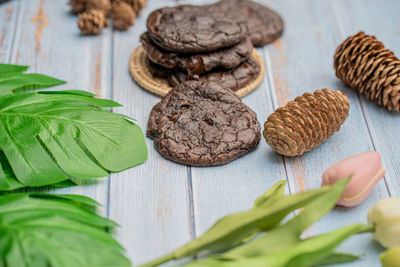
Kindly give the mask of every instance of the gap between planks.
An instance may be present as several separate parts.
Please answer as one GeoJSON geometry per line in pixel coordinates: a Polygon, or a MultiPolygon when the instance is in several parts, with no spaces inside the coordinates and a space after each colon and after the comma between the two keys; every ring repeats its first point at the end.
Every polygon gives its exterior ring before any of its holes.
{"type": "Polygon", "coordinates": [[[9,51],[7,52],[8,54],[8,60],[7,58],[8,64],[10,64],[12,59],[14,56],[14,47],[18,30],[19,29],[21,13],[21,1],[17,1],[15,13],[16,15],[14,16],[12,25],[13,27],[12,31],[11,31],[13,36],[11,37],[11,41],[9,51]]]}
{"type": "Polygon", "coordinates": [[[188,186],[188,190],[189,210],[190,228],[191,234],[191,238],[192,240],[196,238],[197,237],[196,232],[195,212],[194,207],[193,187],[192,178],[192,170],[191,166],[187,166],[187,172],[188,186]]]}
{"type": "MultiPolygon", "coordinates": [[[[114,41],[115,43],[114,35],[115,31],[113,28],[110,32],[110,50],[111,48],[110,57],[110,61],[111,65],[110,70],[110,83],[109,85],[110,87],[108,99],[114,100],[114,92],[115,88],[114,77],[114,58],[115,46],[114,41]]],[[[111,189],[110,191],[111,183],[111,173],[110,173],[107,178],[107,187],[106,208],[106,212],[107,218],[111,219],[110,218],[110,207],[111,189]]],[[[113,111],[113,108],[111,108],[111,111],[113,111]]]]}
{"type": "MultiPolygon", "coordinates": [[[[265,48],[264,46],[262,55],[264,60],[264,64],[266,65],[266,74],[264,78],[266,81],[268,86],[266,86],[267,93],[270,97],[271,102],[273,107],[273,110],[276,110],[279,106],[278,99],[277,101],[276,89],[273,77],[272,71],[272,67],[271,60],[266,46],[265,48]],[[268,93],[268,89],[269,87],[269,91],[268,93]]],[[[281,155],[283,156],[281,156],[284,167],[287,183],[288,189],[290,194],[292,193],[292,189],[291,189],[289,181],[289,177],[287,169],[287,164],[285,156],[281,155]]],[[[271,44],[268,45],[272,45],[272,42],[271,44]]]]}

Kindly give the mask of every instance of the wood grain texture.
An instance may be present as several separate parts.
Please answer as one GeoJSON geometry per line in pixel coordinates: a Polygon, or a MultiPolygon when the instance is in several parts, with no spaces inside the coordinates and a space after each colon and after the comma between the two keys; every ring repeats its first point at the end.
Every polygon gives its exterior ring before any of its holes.
{"type": "MultiPolygon", "coordinates": [[[[127,254],[132,260],[134,264],[139,264],[165,254],[189,241],[192,236],[191,230],[190,201],[188,177],[188,168],[164,159],[153,147],[153,141],[147,138],[146,139],[149,150],[149,157],[146,163],[121,173],[113,174],[110,181],[109,204],[109,217],[122,226],[116,232],[117,237],[127,249],[127,254]]],[[[149,113],[153,107],[161,98],[146,91],[138,86],[129,75],[128,63],[130,55],[139,44],[139,35],[145,31],[145,24],[148,13],[161,4],[157,1],[149,1],[148,5],[136,20],[134,26],[126,32],[115,32],[113,39],[114,58],[113,63],[113,99],[125,106],[116,110],[136,119],[145,132],[149,113]]]]}
{"type": "Polygon", "coordinates": [[[11,51],[14,40],[15,33],[17,29],[17,22],[18,14],[20,3],[16,1],[8,2],[0,5],[0,62],[8,62],[11,54],[11,51]]]}

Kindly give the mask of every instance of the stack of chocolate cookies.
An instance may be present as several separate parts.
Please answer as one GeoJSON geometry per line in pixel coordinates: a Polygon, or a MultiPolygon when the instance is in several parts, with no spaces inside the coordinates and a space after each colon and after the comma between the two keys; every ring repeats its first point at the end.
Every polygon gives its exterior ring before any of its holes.
{"type": "Polygon", "coordinates": [[[260,66],[251,56],[253,46],[249,38],[243,40],[234,46],[204,53],[190,54],[185,54],[167,51],[160,48],[152,42],[149,37],[149,33],[144,33],[141,37],[142,47],[146,50],[149,61],[147,63],[153,75],[167,78],[170,85],[174,86],[187,80],[193,79],[198,80],[219,81],[225,87],[236,91],[244,86],[254,79],[260,73],[260,66]]]}
{"type": "MultiPolygon", "coordinates": [[[[163,8],[155,11],[148,16],[147,27],[148,31],[141,35],[141,56],[142,60],[137,69],[145,67],[153,76],[150,83],[159,77],[167,79],[173,88],[169,87],[167,91],[157,91],[165,97],[152,108],[148,123],[147,136],[153,139],[155,148],[166,158],[176,162],[193,166],[212,166],[225,164],[255,149],[261,140],[260,124],[255,113],[240,100],[238,91],[250,84],[261,74],[260,82],[264,76],[262,72],[264,65],[260,59],[255,59],[253,45],[261,46],[274,40],[282,34],[283,26],[281,18],[273,11],[263,6],[247,0],[222,0],[214,5],[196,6],[187,5],[163,8]]],[[[135,66],[131,62],[131,73],[140,85],[140,75],[135,78],[135,66]]],[[[136,57],[136,49],[131,59],[136,57]]],[[[157,82],[152,84],[157,88],[157,82]]]]}
{"type": "Polygon", "coordinates": [[[266,7],[251,1],[229,0],[223,0],[215,4],[199,6],[185,5],[158,9],[150,14],[147,21],[147,31],[141,35],[140,39],[146,58],[145,66],[154,77],[167,79],[171,87],[188,80],[214,81],[225,87],[237,92],[241,96],[250,91],[239,93],[238,91],[253,82],[257,82],[252,89],[258,86],[262,79],[264,67],[261,57],[253,50],[253,45],[260,46],[273,41],[283,33],[283,22],[279,15],[266,7]]]}

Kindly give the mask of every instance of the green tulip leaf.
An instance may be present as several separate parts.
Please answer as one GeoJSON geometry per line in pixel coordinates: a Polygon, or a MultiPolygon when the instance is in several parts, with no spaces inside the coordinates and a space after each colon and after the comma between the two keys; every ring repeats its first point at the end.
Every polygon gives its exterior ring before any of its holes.
{"type": "Polygon", "coordinates": [[[243,257],[231,260],[222,260],[213,258],[209,258],[202,260],[194,261],[186,265],[188,267],[213,266],[224,267],[239,267],[243,266],[262,267],[309,267],[317,264],[334,253],[335,248],[352,235],[372,230],[371,226],[360,224],[356,224],[354,225],[346,226],[332,232],[307,239],[292,246],[278,252],[254,257],[243,257]]]}
{"type": "Polygon", "coordinates": [[[167,261],[194,255],[199,252],[206,252],[206,258],[190,262],[187,266],[224,266],[228,267],[251,266],[269,267],[298,266],[310,267],[318,264],[341,263],[355,261],[358,256],[333,251],[337,246],[351,235],[372,230],[372,226],[356,225],[345,227],[334,232],[303,240],[301,238],[302,233],[316,221],[332,210],[345,189],[350,180],[350,177],[339,181],[333,185],[291,195],[284,195],[284,188],[285,182],[281,181],[277,183],[263,195],[256,200],[252,209],[223,217],[201,236],[167,255],[146,264],[143,266],[156,266],[167,261]],[[299,208],[303,208],[298,214],[284,223],[281,223],[282,219],[291,212],[299,208]]]}
{"type": "Polygon", "coordinates": [[[336,204],[349,181],[349,179],[342,179],[330,187],[330,190],[323,194],[318,196],[311,202],[304,206],[303,210],[299,214],[288,221],[284,224],[277,227],[271,230],[265,235],[252,242],[243,245],[231,250],[222,256],[226,258],[247,257],[251,257],[270,254],[271,253],[278,252],[301,242],[300,236],[306,229],[330,211],[336,204]]]}
{"type": "Polygon", "coordinates": [[[351,253],[336,252],[332,252],[331,254],[324,258],[316,262],[313,266],[317,266],[330,265],[336,264],[349,263],[357,260],[361,257],[359,255],[349,254],[351,253]]]}
{"type": "MultiPolygon", "coordinates": [[[[299,208],[302,208],[316,200],[321,196],[329,193],[332,187],[329,186],[318,189],[291,195],[283,196],[284,189],[282,180],[276,184],[262,196],[257,199],[252,209],[246,211],[233,214],[224,217],[215,223],[211,228],[198,238],[193,240],[169,254],[146,264],[143,266],[156,266],[167,261],[194,255],[200,251],[217,252],[229,249],[236,245],[249,240],[249,236],[253,236],[258,233],[273,229],[291,212],[299,208]]],[[[337,185],[342,191],[347,181],[345,181],[337,185]]]]}

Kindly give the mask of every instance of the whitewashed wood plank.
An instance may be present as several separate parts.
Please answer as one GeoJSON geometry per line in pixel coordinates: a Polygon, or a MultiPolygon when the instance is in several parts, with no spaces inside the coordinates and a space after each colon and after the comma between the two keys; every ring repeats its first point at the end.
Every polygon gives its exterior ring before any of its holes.
{"type": "MultiPolygon", "coordinates": [[[[300,157],[292,158],[285,158],[290,183],[295,192],[320,187],[322,172],[330,166],[343,158],[374,149],[362,111],[357,94],[353,91],[344,89],[336,79],[333,68],[333,55],[340,37],[332,14],[324,1],[304,1],[300,2],[288,1],[270,2],[281,8],[286,24],[286,31],[284,37],[267,49],[272,61],[276,93],[279,105],[282,105],[305,92],[323,88],[340,89],[346,93],[350,101],[350,115],[340,131],[320,146],[300,157]]],[[[366,222],[367,211],[380,198],[387,197],[388,193],[385,182],[381,181],[367,200],[358,207],[349,209],[337,208],[330,213],[308,230],[306,236],[329,231],[341,226],[361,222],[366,222]]],[[[343,246],[345,251],[352,247],[352,252],[359,253],[365,253],[366,257],[352,266],[357,266],[368,263],[373,265],[379,263],[378,253],[370,235],[363,235],[352,239],[343,246]]],[[[357,17],[357,13],[353,13],[353,17],[357,17]]]]}
{"type": "MultiPolygon", "coordinates": [[[[38,0],[20,0],[21,6],[18,28],[11,57],[11,63],[31,65],[30,72],[35,72],[47,74],[68,81],[67,85],[60,86],[54,89],[81,89],[90,91],[107,98],[110,94],[111,81],[110,63],[111,57],[111,33],[108,28],[101,36],[91,37],[81,36],[76,25],[77,17],[70,14],[66,1],[38,0]]],[[[105,206],[100,210],[102,214],[106,214],[106,207],[108,196],[108,177],[96,180],[89,180],[81,186],[52,190],[43,189],[50,192],[80,194],[86,195],[95,199],[105,206]]]]}
{"type": "Polygon", "coordinates": [[[6,63],[8,62],[11,51],[12,44],[14,40],[14,36],[17,26],[17,22],[19,7],[19,1],[13,1],[11,2],[7,2],[1,5],[0,6],[0,63],[6,63]]]}
{"type": "MultiPolygon", "coordinates": [[[[400,29],[398,26],[397,19],[400,8],[400,1],[392,0],[378,2],[369,0],[363,1],[351,0],[353,1],[330,1],[331,8],[336,18],[340,34],[340,38],[338,44],[348,37],[360,31],[366,32],[366,34],[375,35],[381,41],[399,57],[400,55],[400,29]],[[353,17],[355,12],[357,16],[353,17]]],[[[361,101],[373,140],[376,150],[382,154],[384,162],[387,168],[386,178],[389,189],[392,196],[400,196],[400,155],[396,149],[400,144],[398,136],[400,132],[400,117],[394,112],[389,112],[383,108],[378,106],[372,101],[367,100],[363,95],[361,101]]]]}
{"type": "MultiPolygon", "coordinates": [[[[121,173],[112,175],[110,182],[110,206],[109,217],[121,225],[116,234],[117,238],[127,249],[127,254],[135,264],[143,263],[167,253],[189,241],[192,237],[191,227],[189,186],[187,174],[189,169],[185,166],[173,163],[165,159],[154,149],[152,140],[146,138],[149,151],[149,157],[146,163],[121,173]]],[[[139,35],[146,30],[145,23],[148,15],[152,10],[167,4],[173,5],[173,2],[163,2],[152,0],[137,19],[134,26],[126,32],[115,32],[114,41],[113,81],[114,85],[113,99],[123,104],[124,108],[115,109],[136,119],[145,132],[148,118],[151,109],[161,98],[145,91],[136,84],[131,78],[128,71],[129,56],[139,44],[139,35]]]]}

